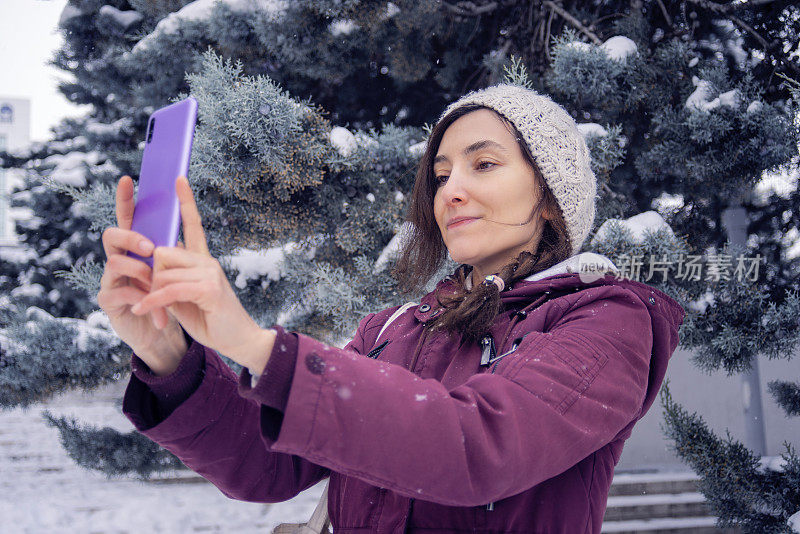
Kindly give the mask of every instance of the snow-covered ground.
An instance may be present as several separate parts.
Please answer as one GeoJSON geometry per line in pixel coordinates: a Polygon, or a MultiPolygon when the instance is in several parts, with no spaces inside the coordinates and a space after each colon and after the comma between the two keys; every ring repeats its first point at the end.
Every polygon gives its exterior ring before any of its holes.
{"type": "Polygon", "coordinates": [[[31,533],[94,533],[161,532],[165,533],[208,532],[269,533],[278,523],[304,521],[309,518],[323,490],[324,483],[320,483],[288,502],[277,504],[248,503],[228,499],[211,484],[193,477],[194,482],[170,483],[142,482],[133,478],[108,479],[104,475],[77,467],[60,446],[58,432],[45,424],[40,412],[45,408],[58,415],[72,415],[83,421],[127,432],[133,428],[115,405],[115,400],[121,398],[123,384],[116,384],[92,393],[71,392],[30,408],[0,411],[0,531],[4,534],[31,533]]]}

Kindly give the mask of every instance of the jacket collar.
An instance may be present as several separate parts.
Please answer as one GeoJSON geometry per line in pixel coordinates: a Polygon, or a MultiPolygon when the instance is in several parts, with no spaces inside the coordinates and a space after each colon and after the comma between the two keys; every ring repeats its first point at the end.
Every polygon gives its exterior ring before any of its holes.
{"type": "MultiPolygon", "coordinates": [[[[591,278],[595,273],[598,277],[602,273],[618,274],[619,271],[610,259],[603,255],[589,252],[584,252],[573,256],[545,270],[531,275],[524,279],[526,281],[535,281],[561,274],[583,273],[581,278],[591,278]]],[[[468,290],[472,287],[471,277],[466,279],[466,287],[468,290]]]]}
{"type": "MultiPolygon", "coordinates": [[[[603,255],[589,252],[584,252],[569,258],[543,271],[534,274],[514,284],[500,294],[505,305],[514,304],[518,305],[531,302],[542,294],[555,294],[567,291],[576,291],[590,287],[606,285],[620,285],[634,291],[648,306],[652,313],[660,313],[672,324],[680,325],[686,312],[675,300],[661,291],[644,283],[618,277],[619,270],[610,259],[603,255]]],[[[451,282],[446,278],[438,283],[436,289],[423,297],[415,312],[417,319],[423,322],[427,321],[439,308],[435,295],[438,290],[446,291],[451,282]]]]}
{"type": "Polygon", "coordinates": [[[618,274],[619,271],[612,261],[604,255],[588,252],[584,252],[573,256],[543,271],[536,273],[524,279],[527,281],[535,281],[539,280],[560,274],[569,273],[582,273],[582,278],[590,278],[594,275],[599,275],[609,273],[618,274]]]}

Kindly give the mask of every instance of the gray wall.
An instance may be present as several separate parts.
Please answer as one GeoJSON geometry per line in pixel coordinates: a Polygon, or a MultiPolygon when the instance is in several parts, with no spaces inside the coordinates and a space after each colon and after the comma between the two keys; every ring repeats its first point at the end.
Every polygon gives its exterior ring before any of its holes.
{"type": "MultiPolygon", "coordinates": [[[[726,427],[734,438],[744,442],[744,424],[742,402],[742,384],[740,374],[729,377],[722,370],[709,375],[702,372],[689,361],[692,353],[678,349],[671,359],[666,376],[670,381],[670,389],[674,399],[691,413],[696,411],[717,435],[724,438],[726,427]]],[[[800,448],[800,417],[787,417],[767,390],[767,382],[778,379],[800,381],[800,351],[796,351],[793,360],[770,360],[759,358],[762,401],[764,411],[767,451],[767,456],[778,456],[785,451],[784,440],[800,448]]],[[[671,442],[666,439],[660,427],[663,420],[663,409],[658,398],[644,418],[638,422],[624,448],[616,471],[628,471],[642,469],[688,469],[670,449],[671,442]]]]}

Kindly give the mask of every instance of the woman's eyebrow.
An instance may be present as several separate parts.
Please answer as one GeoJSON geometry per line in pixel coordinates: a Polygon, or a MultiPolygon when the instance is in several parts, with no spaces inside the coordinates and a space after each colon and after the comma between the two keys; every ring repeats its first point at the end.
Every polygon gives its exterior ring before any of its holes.
{"type": "MultiPolygon", "coordinates": [[[[463,152],[464,155],[468,155],[474,152],[487,148],[494,148],[506,153],[508,153],[508,151],[505,147],[494,141],[490,140],[480,140],[466,147],[463,152]]],[[[445,161],[449,161],[447,157],[443,155],[437,155],[434,159],[433,164],[445,161]]]]}

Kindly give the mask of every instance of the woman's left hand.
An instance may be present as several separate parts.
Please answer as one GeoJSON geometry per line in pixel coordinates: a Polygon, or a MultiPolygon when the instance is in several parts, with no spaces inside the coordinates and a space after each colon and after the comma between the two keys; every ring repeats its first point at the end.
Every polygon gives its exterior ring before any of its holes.
{"type": "MultiPolygon", "coordinates": [[[[220,264],[209,252],[200,216],[188,180],[180,176],[176,181],[176,189],[179,199],[185,243],[185,247],[157,247],[153,254],[153,273],[150,293],[131,309],[134,314],[143,315],[155,308],[164,307],[173,315],[190,336],[200,343],[252,369],[262,369],[269,354],[266,350],[270,332],[260,328],[241,305],[220,264]],[[264,362],[252,361],[263,358],[264,362]]],[[[159,321],[156,325],[159,329],[166,326],[159,321]]]]}

